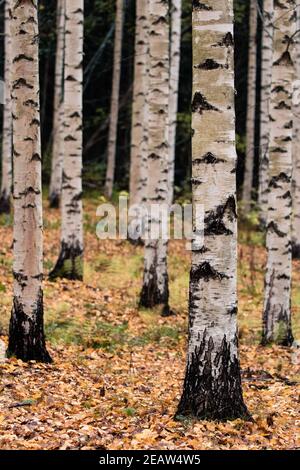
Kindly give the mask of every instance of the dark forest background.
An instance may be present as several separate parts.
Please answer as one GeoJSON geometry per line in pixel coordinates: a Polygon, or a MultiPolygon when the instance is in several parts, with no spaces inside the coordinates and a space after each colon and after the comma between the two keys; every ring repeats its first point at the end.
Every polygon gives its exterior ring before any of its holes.
{"type": "MultiPolygon", "coordinates": [[[[85,0],[85,40],[84,75],[84,188],[101,190],[104,183],[112,74],[115,2],[111,0],[85,0]]],[[[43,159],[43,173],[44,183],[48,184],[51,161],[55,54],[56,48],[56,0],[39,0],[40,20],[40,63],[41,109],[43,159]]],[[[183,0],[181,62],[179,104],[176,158],[176,192],[178,196],[182,193],[188,193],[191,167],[190,121],[191,117],[190,107],[191,99],[192,77],[191,18],[191,0],[183,0]]],[[[131,109],[134,55],[135,13],[135,0],[125,0],[125,18],[122,63],[122,76],[121,81],[116,174],[116,190],[128,190],[131,123],[131,109]]],[[[235,37],[236,98],[236,119],[238,162],[238,188],[242,185],[245,150],[245,127],[247,103],[248,20],[249,4],[248,0],[234,0],[235,14],[235,37]]],[[[2,78],[4,59],[3,50],[4,2],[0,2],[1,21],[0,52],[0,73],[2,78]]],[[[258,42],[260,40],[261,24],[259,26],[258,42]]],[[[257,124],[257,143],[259,137],[257,124]]],[[[260,78],[258,69],[258,83],[260,78]]]]}

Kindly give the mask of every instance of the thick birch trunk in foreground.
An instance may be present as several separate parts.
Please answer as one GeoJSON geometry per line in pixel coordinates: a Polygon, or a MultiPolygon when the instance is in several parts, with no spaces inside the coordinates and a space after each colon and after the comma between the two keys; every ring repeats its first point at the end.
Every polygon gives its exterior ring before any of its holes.
{"type": "Polygon", "coordinates": [[[170,56],[170,88],[169,111],[170,124],[169,127],[169,162],[170,170],[169,168],[170,182],[170,202],[172,205],[174,194],[175,159],[176,147],[176,134],[177,122],[178,100],[179,83],[180,63],[181,39],[181,24],[182,4],[182,0],[172,0],[171,5],[171,33],[170,56]]]}
{"type": "MultiPolygon", "coordinates": [[[[295,41],[295,70],[296,74],[293,93],[293,139],[292,150],[293,172],[293,190],[292,194],[293,206],[292,235],[292,253],[293,257],[299,259],[300,257],[300,35],[298,34],[295,41]]],[[[297,30],[300,30],[300,1],[297,0],[297,30]]]]}
{"type": "Polygon", "coordinates": [[[267,235],[267,249],[268,255],[265,282],[265,295],[263,319],[263,344],[270,343],[275,343],[283,345],[290,345],[293,340],[291,326],[291,211],[292,205],[291,190],[292,168],[292,93],[294,73],[293,56],[293,46],[291,40],[296,30],[295,11],[295,0],[282,0],[274,4],[274,49],[270,111],[270,156],[269,171],[270,175],[269,190],[269,201],[267,235]]]}
{"type": "Polygon", "coordinates": [[[61,206],[62,216],[61,249],[58,261],[50,276],[51,278],[62,277],[74,280],[83,280],[83,219],[82,196],[82,89],[83,71],[82,67],[83,59],[83,36],[84,0],[66,0],[65,53],[64,88],[64,126],[65,127],[63,173],[61,206]]]}
{"type": "Polygon", "coordinates": [[[57,36],[56,53],[54,103],[53,132],[53,139],[52,162],[51,176],[49,192],[49,197],[50,207],[58,207],[60,202],[62,183],[63,159],[63,136],[64,138],[63,123],[64,118],[63,109],[63,78],[64,62],[65,10],[65,0],[57,0],[57,36]]]}
{"type": "Polygon", "coordinates": [[[2,174],[0,198],[0,213],[10,213],[10,200],[12,188],[12,117],[10,85],[11,83],[10,75],[11,69],[11,44],[10,21],[9,12],[11,0],[5,0],[5,29],[4,33],[5,39],[5,70],[4,99],[3,127],[2,150],[2,174]]]}
{"type": "Polygon", "coordinates": [[[123,35],[123,17],[124,13],[123,8],[123,0],[116,0],[116,21],[114,45],[113,76],[110,116],[110,121],[108,143],[108,153],[106,177],[105,188],[105,193],[107,197],[111,198],[113,191],[116,156],[116,149],[118,125],[119,103],[120,80],[121,76],[122,41],[123,35]]]}
{"type": "Polygon", "coordinates": [[[256,100],[256,75],[257,53],[257,5],[256,0],[250,0],[249,34],[249,44],[248,75],[247,110],[246,133],[246,148],[245,167],[243,189],[243,199],[245,215],[248,213],[251,207],[252,195],[252,189],[254,165],[255,143],[255,122],[256,100]]]}
{"type": "Polygon", "coordinates": [[[149,15],[148,0],[139,0],[136,4],[136,26],[135,49],[135,67],[132,116],[131,149],[130,176],[130,205],[140,204],[145,201],[147,186],[147,153],[148,145],[147,96],[149,67],[148,63],[149,51],[149,15]]]}
{"type": "MultiPolygon", "coordinates": [[[[168,158],[169,116],[168,112],[169,100],[169,42],[168,5],[164,0],[150,0],[150,63],[148,105],[148,130],[149,134],[148,155],[148,176],[147,205],[169,204],[169,171],[168,158]]],[[[148,223],[148,237],[146,233],[143,286],[139,305],[150,308],[156,305],[162,305],[164,315],[169,313],[168,301],[169,297],[167,263],[167,254],[168,240],[160,238],[156,240],[149,238],[150,231],[161,226],[159,217],[150,217],[148,223]]]]}
{"type": "Polygon", "coordinates": [[[260,121],[260,148],[259,181],[258,204],[260,212],[260,220],[263,227],[265,227],[267,223],[268,201],[269,169],[269,149],[270,127],[269,111],[271,91],[272,73],[273,45],[273,17],[274,9],[273,0],[264,0],[263,5],[263,19],[262,42],[262,58],[261,81],[261,98],[260,121]]]}
{"type": "Polygon", "coordinates": [[[47,362],[52,361],[46,349],[43,326],[43,293],[42,289],[43,269],[43,231],[42,208],[41,177],[40,113],[39,95],[38,22],[37,0],[23,2],[12,0],[12,17],[11,21],[12,43],[12,68],[11,72],[12,82],[13,119],[14,177],[14,244],[13,248],[14,254],[13,272],[14,276],[14,293],[12,314],[10,322],[8,354],[16,357],[25,361],[34,360],[47,362]]]}
{"type": "Polygon", "coordinates": [[[205,2],[194,2],[193,11],[193,91],[192,114],[193,140],[193,166],[192,185],[194,212],[198,204],[204,207],[205,213],[203,247],[193,246],[192,265],[190,277],[189,330],[189,342],[186,373],[182,397],[178,409],[178,415],[191,416],[200,419],[223,420],[250,417],[243,401],[238,352],[237,315],[237,238],[236,169],[234,85],[233,0],[205,0],[205,2]]]}

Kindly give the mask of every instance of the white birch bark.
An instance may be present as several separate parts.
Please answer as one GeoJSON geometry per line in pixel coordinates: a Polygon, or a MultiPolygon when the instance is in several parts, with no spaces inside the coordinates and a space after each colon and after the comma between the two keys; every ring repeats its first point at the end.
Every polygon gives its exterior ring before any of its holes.
{"type": "Polygon", "coordinates": [[[130,205],[141,204],[145,201],[147,185],[147,152],[148,132],[147,109],[147,100],[148,78],[149,66],[148,62],[149,52],[149,15],[148,0],[141,0],[136,3],[136,25],[135,48],[135,69],[133,97],[132,120],[131,145],[130,180],[130,205]]]}
{"type": "Polygon", "coordinates": [[[181,24],[182,4],[182,0],[171,0],[171,10],[170,14],[171,26],[170,58],[170,90],[169,113],[170,122],[169,127],[169,163],[170,167],[169,171],[170,179],[170,202],[172,205],[174,194],[175,159],[176,147],[176,133],[177,123],[178,101],[179,84],[180,64],[181,38],[181,24]]]}
{"type": "MultiPolygon", "coordinates": [[[[300,35],[298,32],[295,42],[295,68],[296,78],[294,83],[293,98],[293,140],[292,149],[293,171],[293,189],[292,193],[293,207],[292,232],[292,252],[293,258],[298,259],[300,258],[300,35]]],[[[300,2],[297,0],[297,30],[300,31],[300,2]]]]}
{"type": "Polygon", "coordinates": [[[3,124],[2,154],[1,190],[0,195],[0,213],[10,213],[10,202],[12,187],[12,118],[10,86],[11,82],[10,74],[11,68],[11,44],[10,21],[10,17],[9,13],[11,0],[5,0],[5,28],[4,32],[5,44],[4,46],[5,50],[5,66],[4,78],[5,82],[4,87],[4,101],[3,124]]]}
{"type": "Polygon", "coordinates": [[[263,344],[274,343],[285,345],[290,345],[293,341],[291,326],[291,211],[292,205],[291,190],[292,168],[292,93],[294,73],[293,40],[296,29],[295,0],[283,0],[274,3],[274,48],[270,110],[270,153],[269,172],[270,178],[267,235],[267,266],[265,280],[265,294],[263,320],[263,344]]]}
{"type": "MultiPolygon", "coordinates": [[[[150,0],[150,62],[148,104],[148,130],[149,134],[148,151],[148,176],[147,199],[148,206],[169,203],[169,167],[168,160],[169,150],[168,146],[169,130],[169,30],[168,16],[169,10],[167,2],[163,0],[150,0]]],[[[148,234],[145,241],[145,252],[143,286],[139,305],[146,307],[152,307],[160,304],[163,308],[162,314],[169,315],[168,301],[169,297],[167,263],[167,253],[168,241],[161,237],[157,240],[151,239],[149,235],[152,230],[156,230],[161,224],[159,217],[150,217],[148,221],[148,234]]]]}
{"type": "Polygon", "coordinates": [[[269,149],[270,127],[269,110],[271,90],[272,72],[273,46],[273,28],[274,0],[264,0],[263,5],[263,18],[262,41],[261,93],[260,124],[260,147],[259,151],[260,155],[259,174],[258,204],[260,212],[260,221],[263,227],[265,227],[267,223],[268,201],[269,167],[269,149]]]}
{"type": "Polygon", "coordinates": [[[108,198],[111,198],[113,191],[116,157],[116,149],[118,125],[119,103],[120,80],[121,76],[122,43],[123,33],[124,0],[116,0],[116,22],[114,44],[113,74],[112,83],[112,89],[109,132],[108,143],[108,154],[105,187],[105,193],[108,198]]]}
{"type": "Polygon", "coordinates": [[[13,355],[25,361],[32,360],[47,362],[51,360],[45,346],[43,326],[43,293],[42,289],[43,269],[43,234],[41,168],[40,120],[39,85],[38,33],[38,5],[36,0],[21,2],[17,0],[12,0],[11,5],[12,63],[11,74],[12,82],[13,140],[14,175],[14,243],[13,247],[14,255],[13,269],[14,279],[14,291],[13,306],[10,324],[8,354],[13,355]]]}
{"type": "Polygon", "coordinates": [[[189,341],[186,373],[183,392],[177,415],[193,416],[199,419],[223,420],[249,417],[247,409],[243,402],[238,351],[237,322],[237,251],[236,157],[235,138],[233,12],[233,0],[197,0],[193,5],[193,87],[192,118],[193,136],[192,151],[193,159],[192,186],[194,212],[198,204],[204,207],[205,213],[203,247],[193,246],[192,265],[190,277],[189,330],[189,341]]]}
{"type": "Polygon", "coordinates": [[[63,138],[64,134],[63,129],[63,122],[64,118],[63,109],[63,82],[64,60],[65,23],[65,0],[57,0],[57,36],[56,51],[55,74],[54,99],[53,133],[52,167],[51,172],[51,176],[49,192],[49,197],[50,207],[58,207],[61,195],[63,162],[63,138]]]}
{"type": "Polygon", "coordinates": [[[83,218],[82,195],[82,127],[83,59],[83,34],[84,0],[66,0],[65,51],[64,86],[64,127],[65,131],[64,142],[64,155],[61,206],[62,217],[61,250],[56,266],[50,275],[51,278],[60,277],[76,280],[83,280],[83,218]]]}
{"type": "Polygon", "coordinates": [[[256,78],[257,56],[257,7],[256,0],[250,0],[249,32],[249,45],[248,68],[248,80],[247,103],[246,135],[246,148],[245,167],[243,189],[243,209],[246,215],[249,211],[251,207],[254,163],[255,147],[255,123],[256,101],[256,78]]]}

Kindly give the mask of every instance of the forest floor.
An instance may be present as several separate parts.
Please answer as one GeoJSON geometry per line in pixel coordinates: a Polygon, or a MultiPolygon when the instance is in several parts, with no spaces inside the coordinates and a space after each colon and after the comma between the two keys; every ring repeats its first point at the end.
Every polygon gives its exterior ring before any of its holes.
{"type": "MultiPolygon", "coordinates": [[[[173,419],[180,396],[185,367],[187,324],[187,308],[190,255],[182,241],[170,242],[170,280],[171,306],[176,315],[168,318],[161,318],[157,310],[138,310],[137,306],[142,277],[143,248],[131,246],[127,241],[99,241],[95,233],[97,200],[85,201],[86,263],[84,283],[60,281],[54,282],[45,281],[45,319],[48,349],[54,361],[51,365],[33,363],[25,364],[15,358],[0,364],[0,449],[274,449],[299,449],[300,362],[298,350],[279,347],[262,348],[259,344],[260,336],[265,255],[261,232],[240,232],[239,255],[239,315],[240,349],[244,395],[246,403],[254,419],[253,423],[239,420],[227,423],[199,422],[189,420],[177,421],[173,419]]],[[[12,255],[11,250],[12,236],[11,217],[0,216],[0,339],[6,343],[12,296],[12,255]]],[[[59,211],[45,209],[45,272],[49,271],[54,263],[59,250],[60,222],[59,211]]],[[[294,262],[293,319],[294,336],[300,340],[300,262],[294,262]]]]}

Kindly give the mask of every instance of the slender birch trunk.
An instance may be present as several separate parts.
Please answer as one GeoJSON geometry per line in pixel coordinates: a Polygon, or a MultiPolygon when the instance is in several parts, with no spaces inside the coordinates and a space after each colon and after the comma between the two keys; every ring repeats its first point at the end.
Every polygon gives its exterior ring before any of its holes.
{"type": "Polygon", "coordinates": [[[247,214],[251,208],[253,175],[254,165],[255,143],[255,123],[256,101],[256,77],[257,55],[257,7],[256,0],[250,0],[249,32],[249,45],[248,68],[247,116],[246,125],[246,148],[245,167],[243,189],[243,201],[245,214],[247,214]]]}
{"type": "Polygon", "coordinates": [[[116,23],[114,45],[113,77],[113,81],[111,101],[110,120],[108,143],[108,155],[105,188],[105,193],[110,199],[113,192],[114,179],[115,171],[116,149],[118,125],[119,103],[120,80],[121,76],[122,43],[123,34],[124,0],[116,0],[116,23]]]}
{"type": "MultiPolygon", "coordinates": [[[[168,160],[169,150],[168,146],[169,128],[169,115],[168,111],[169,103],[169,10],[168,3],[163,0],[150,0],[150,66],[148,100],[148,130],[149,134],[148,155],[148,177],[147,198],[148,208],[164,204],[169,204],[169,169],[168,160]]],[[[168,302],[169,298],[167,261],[167,255],[168,241],[161,236],[156,240],[150,236],[150,232],[161,229],[161,220],[159,216],[149,216],[145,245],[144,271],[143,284],[139,305],[150,308],[156,305],[161,305],[163,314],[168,316],[169,312],[168,302]]]]}
{"type": "Polygon", "coordinates": [[[175,165],[176,141],[177,115],[178,109],[179,76],[180,70],[181,33],[182,0],[172,0],[171,5],[171,13],[170,17],[171,21],[171,32],[170,55],[170,90],[169,113],[170,122],[169,127],[169,163],[170,167],[169,171],[170,179],[170,203],[172,204],[174,196],[174,187],[175,165]]]}
{"type": "Polygon", "coordinates": [[[192,111],[193,143],[193,166],[192,185],[194,214],[198,205],[204,206],[205,213],[203,246],[193,244],[192,265],[190,277],[189,330],[189,342],[186,373],[182,397],[178,409],[178,415],[193,416],[199,419],[224,420],[250,417],[243,401],[238,352],[237,318],[237,245],[236,169],[234,84],[233,0],[193,2],[193,94],[192,111]]]}
{"type": "Polygon", "coordinates": [[[296,29],[295,0],[281,0],[281,2],[274,2],[274,52],[272,76],[272,84],[270,108],[270,157],[269,170],[270,174],[269,191],[269,201],[267,235],[267,249],[268,255],[265,282],[265,294],[263,320],[263,344],[272,343],[284,345],[290,345],[293,340],[291,325],[291,211],[292,205],[291,190],[292,168],[292,138],[293,134],[292,123],[292,91],[294,74],[293,39],[296,29]]]}
{"type": "Polygon", "coordinates": [[[49,197],[50,207],[54,208],[59,206],[62,184],[63,158],[63,142],[62,140],[64,135],[63,128],[63,122],[64,118],[63,109],[63,81],[64,59],[65,26],[65,0],[57,0],[57,35],[56,52],[55,75],[54,106],[53,129],[53,140],[52,163],[51,176],[49,192],[49,197]]]}
{"type": "Polygon", "coordinates": [[[261,94],[260,125],[260,152],[259,181],[258,204],[260,211],[260,220],[263,227],[266,227],[267,223],[268,201],[269,167],[269,149],[270,127],[269,111],[271,90],[272,74],[273,44],[273,26],[274,0],[264,0],[263,5],[263,19],[262,42],[262,57],[261,80],[261,94]]]}
{"type": "MultiPolygon", "coordinates": [[[[293,190],[292,194],[293,206],[292,235],[292,254],[295,259],[300,259],[300,35],[298,34],[295,41],[295,65],[296,79],[294,83],[293,98],[293,140],[292,149],[293,171],[293,190]]],[[[297,0],[297,30],[300,31],[300,1],[297,0]]]]}
{"type": "Polygon", "coordinates": [[[133,98],[132,121],[131,146],[130,181],[130,205],[141,204],[145,200],[147,185],[147,151],[148,133],[147,110],[147,100],[148,78],[149,66],[148,62],[149,52],[149,17],[148,0],[139,0],[136,4],[136,25],[135,48],[135,69],[133,98]]]}
{"type": "Polygon", "coordinates": [[[4,33],[5,39],[5,70],[4,99],[3,128],[2,151],[2,173],[0,199],[0,213],[10,213],[10,200],[12,188],[12,118],[10,85],[11,83],[10,75],[11,69],[11,44],[10,21],[9,13],[11,0],[5,0],[5,29],[4,33]]]}
{"type": "Polygon", "coordinates": [[[43,292],[42,288],[43,270],[43,233],[41,171],[40,114],[39,91],[38,26],[38,2],[35,0],[23,2],[12,0],[11,4],[12,62],[11,74],[12,84],[13,119],[14,188],[14,261],[13,265],[14,283],[14,293],[12,313],[10,322],[8,354],[16,357],[25,361],[34,360],[50,363],[51,359],[46,349],[43,326],[43,292]]]}
{"type": "Polygon", "coordinates": [[[82,113],[83,45],[84,0],[66,0],[65,6],[66,10],[65,57],[64,82],[64,130],[65,128],[62,192],[61,204],[62,218],[61,249],[59,257],[54,270],[50,274],[50,278],[63,277],[74,280],[83,280],[83,219],[82,196],[82,113]]]}

